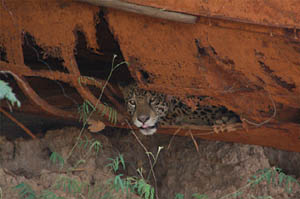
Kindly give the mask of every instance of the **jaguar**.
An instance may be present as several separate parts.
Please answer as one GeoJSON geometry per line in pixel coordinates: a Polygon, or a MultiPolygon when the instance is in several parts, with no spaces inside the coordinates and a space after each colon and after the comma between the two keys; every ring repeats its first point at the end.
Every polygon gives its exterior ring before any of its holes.
{"type": "MultiPolygon", "coordinates": [[[[137,84],[131,84],[125,87],[120,87],[123,94],[127,109],[127,111],[130,115],[133,124],[138,127],[140,132],[145,135],[153,135],[157,130],[159,125],[182,125],[186,124],[199,125],[205,125],[212,126],[217,125],[232,124],[240,121],[239,116],[234,113],[223,106],[203,105],[197,104],[194,110],[177,97],[165,95],[165,94],[157,92],[145,90],[138,87],[137,84]]],[[[207,97],[201,96],[198,97],[192,96],[190,97],[201,101],[207,97]]]]}

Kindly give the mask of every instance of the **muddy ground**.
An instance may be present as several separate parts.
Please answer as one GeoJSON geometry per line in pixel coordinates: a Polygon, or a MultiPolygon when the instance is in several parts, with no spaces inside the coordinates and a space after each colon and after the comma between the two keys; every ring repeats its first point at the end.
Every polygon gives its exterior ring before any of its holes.
{"type": "MultiPolygon", "coordinates": [[[[80,128],[74,127],[65,127],[57,130],[51,130],[39,135],[40,138],[34,140],[21,138],[7,140],[6,136],[0,136],[0,198],[6,199],[11,198],[20,198],[19,194],[24,190],[28,191],[26,196],[30,196],[30,189],[37,196],[47,193],[49,198],[56,196],[67,198],[124,198],[128,197],[137,198],[137,196],[122,193],[122,189],[114,183],[117,175],[124,179],[135,176],[139,179],[143,176],[146,182],[157,188],[159,198],[163,199],[184,198],[200,198],[200,194],[207,194],[211,199],[220,198],[235,198],[239,194],[245,198],[265,198],[269,197],[281,199],[300,199],[300,186],[293,182],[289,182],[293,190],[289,193],[285,186],[288,179],[296,179],[300,177],[300,154],[255,146],[230,143],[206,141],[198,139],[194,141],[190,138],[164,135],[142,136],[137,132],[136,134],[147,150],[157,157],[153,169],[155,176],[154,180],[149,161],[144,149],[133,134],[128,130],[112,128],[108,128],[98,133],[90,133],[86,129],[78,143],[80,128]],[[258,170],[279,167],[294,178],[285,177],[281,186],[277,183],[279,179],[278,173],[274,175],[275,185],[268,185],[267,181],[262,178],[261,183],[251,187],[248,180],[258,170]],[[120,163],[116,172],[109,165],[112,161],[108,158],[116,159],[121,153],[125,162],[125,167],[120,163]],[[95,153],[95,148],[89,149],[96,140],[101,144],[99,152],[95,153]],[[60,155],[64,160],[57,158],[55,163],[49,159],[54,152],[60,155]],[[77,185],[87,186],[80,191],[74,194],[77,185]],[[157,154],[159,147],[164,148],[157,154]],[[139,173],[136,169],[142,169],[139,173]],[[234,194],[226,197],[227,194],[234,194]]],[[[152,164],[154,164],[153,158],[151,157],[152,164]]],[[[0,134],[5,135],[5,131],[0,134]]]]}

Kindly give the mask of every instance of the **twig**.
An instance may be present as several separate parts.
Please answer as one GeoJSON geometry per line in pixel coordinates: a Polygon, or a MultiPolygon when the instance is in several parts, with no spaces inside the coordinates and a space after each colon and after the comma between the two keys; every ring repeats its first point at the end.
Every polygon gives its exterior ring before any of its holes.
{"type": "Polygon", "coordinates": [[[15,72],[5,70],[1,70],[0,73],[4,73],[2,74],[9,73],[10,74],[19,81],[22,82],[24,81],[19,77],[19,76],[14,73],[15,72]]]}
{"type": "MultiPolygon", "coordinates": [[[[76,81],[76,80],[72,82],[76,88],[79,93],[84,97],[90,101],[94,106],[94,107],[98,108],[98,105],[99,107],[101,103],[100,100],[101,100],[105,89],[110,79],[113,72],[121,63],[116,66],[114,66],[115,55],[112,62],[112,67],[110,72],[104,84],[98,97],[99,98],[97,98],[88,91],[89,90],[84,89],[80,82],[76,81]]],[[[72,72],[76,74],[80,74],[79,70],[78,69],[77,63],[75,60],[74,56],[73,55],[70,59],[70,65],[68,65],[66,66],[70,68],[70,72],[72,72]],[[74,65],[75,65],[75,67],[71,67],[74,65]]],[[[88,122],[91,118],[96,109],[93,109],[89,114],[86,120],[86,121],[83,122],[83,125],[81,129],[77,138],[78,139],[82,136],[84,129],[88,122]]],[[[74,150],[77,146],[79,142],[76,142],[69,153],[67,157],[69,158],[72,154],[74,150]]],[[[107,112],[106,115],[108,114],[107,112]]]]}
{"type": "Polygon", "coordinates": [[[272,116],[266,120],[258,124],[254,122],[252,122],[244,118],[240,120],[242,120],[242,122],[247,122],[249,124],[253,125],[257,127],[259,127],[271,121],[271,119],[272,119],[276,116],[277,112],[276,106],[274,101],[269,92],[268,94],[271,100],[273,105],[274,111],[272,116]]]}
{"type": "Polygon", "coordinates": [[[3,109],[0,107],[0,112],[1,112],[7,117],[14,122],[20,127],[30,136],[34,139],[36,139],[36,137],[30,130],[17,120],[11,115],[3,109]]]}
{"type": "Polygon", "coordinates": [[[25,95],[31,100],[38,106],[43,110],[54,115],[60,116],[64,115],[63,116],[71,118],[78,118],[77,115],[76,115],[72,113],[55,107],[56,106],[51,105],[40,97],[31,87],[26,81],[23,77],[20,77],[13,72],[9,71],[3,71],[12,74],[13,76],[17,81],[16,81],[19,86],[25,95]]]}
{"type": "Polygon", "coordinates": [[[199,151],[199,149],[198,144],[195,139],[190,129],[188,131],[192,139],[194,144],[197,151],[198,153],[199,151]]]}
{"type": "Polygon", "coordinates": [[[149,155],[149,151],[147,149],[135,133],[133,129],[128,121],[129,120],[125,120],[127,124],[131,130],[131,132],[134,136],[138,142],[144,150],[148,158],[151,170],[152,175],[154,179],[155,188],[156,192],[155,190],[156,199],[159,199],[158,194],[157,184],[157,180],[153,169],[153,164],[149,155]]]}
{"type": "MultiPolygon", "coordinates": [[[[75,75],[72,73],[65,73],[54,71],[44,70],[34,71],[30,69],[25,65],[21,64],[13,64],[0,61],[0,73],[8,73],[14,76],[15,78],[21,82],[23,82],[23,81],[20,77],[26,76],[30,76],[41,77],[45,78],[58,82],[57,80],[62,81],[66,83],[71,84],[78,90],[79,89],[84,89],[82,88],[81,88],[80,83],[86,85],[93,85],[102,89],[103,87],[101,87],[94,82],[101,82],[102,86],[106,85],[104,80],[96,79],[93,80],[88,78],[84,76],[79,76],[75,75]],[[71,81],[75,79],[76,79],[76,84],[75,84],[71,81]],[[79,86],[77,83],[79,82],[79,86]]],[[[106,88],[104,91],[105,94],[109,99],[115,106],[118,111],[118,121],[122,121],[122,118],[126,117],[126,113],[127,113],[121,105],[112,97],[110,92],[105,92],[106,88]]],[[[107,82],[106,86],[112,90],[113,86],[107,82]]],[[[99,102],[98,107],[105,107],[107,106],[99,102]]],[[[90,98],[84,97],[82,93],[79,92],[83,98],[86,98],[90,100],[90,98]]],[[[63,95],[66,97],[71,98],[66,94],[63,95]]],[[[53,114],[56,115],[60,116],[63,114],[53,114]]],[[[84,91],[88,91],[85,88],[83,92],[86,94],[84,91]]],[[[106,115],[108,119],[108,115],[106,114],[106,115]]],[[[48,112],[50,111],[45,110],[48,112]]],[[[28,91],[28,89],[25,90],[28,91]]],[[[63,92],[64,93],[64,89],[63,92]]]]}
{"type": "Polygon", "coordinates": [[[180,131],[182,128],[183,127],[179,127],[175,132],[170,140],[169,144],[167,148],[168,151],[174,138],[180,131]]]}
{"type": "Polygon", "coordinates": [[[89,3],[94,5],[99,6],[107,7],[121,10],[134,13],[141,14],[153,17],[180,22],[193,24],[196,23],[197,17],[189,14],[180,13],[178,12],[168,11],[166,10],[153,7],[139,5],[118,0],[77,0],[77,1],[89,3]]]}

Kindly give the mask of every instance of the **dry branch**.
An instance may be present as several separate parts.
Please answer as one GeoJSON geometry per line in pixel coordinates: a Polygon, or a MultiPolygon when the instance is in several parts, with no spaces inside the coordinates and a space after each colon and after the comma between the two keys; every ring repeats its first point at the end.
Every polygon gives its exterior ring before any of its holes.
{"type": "MultiPolygon", "coordinates": [[[[88,88],[82,85],[79,79],[83,80],[82,84],[89,85],[93,85],[102,89],[102,87],[95,83],[95,81],[99,82],[104,86],[105,81],[97,79],[89,79],[81,76],[78,70],[74,69],[74,67],[77,67],[75,60],[72,66],[67,66],[70,73],[65,73],[56,71],[42,70],[35,71],[30,69],[29,67],[23,64],[17,64],[7,63],[0,60],[0,71],[7,71],[14,76],[18,84],[26,95],[36,104],[43,110],[54,115],[67,117],[74,119],[79,117],[71,112],[64,111],[53,106],[49,104],[44,100],[38,96],[38,95],[30,86],[23,77],[26,76],[33,76],[37,77],[46,78],[55,81],[59,80],[74,86],[79,93],[83,98],[88,100],[96,107],[102,107],[102,111],[106,106],[98,101],[98,99],[90,92],[88,88]]],[[[126,113],[120,104],[110,96],[111,93],[107,91],[107,97],[115,103],[118,111],[118,121],[124,120],[122,114],[126,114],[126,113]]],[[[107,86],[110,90],[114,90],[110,84],[107,84],[107,86]]],[[[106,113],[104,117],[109,118],[109,113],[106,113]]]]}
{"type": "Polygon", "coordinates": [[[1,112],[7,117],[15,123],[21,128],[31,137],[34,139],[36,139],[36,136],[26,127],[20,122],[7,112],[3,109],[0,107],[0,112],[1,112]]]}
{"type": "Polygon", "coordinates": [[[157,18],[180,22],[193,24],[196,23],[197,17],[192,15],[176,12],[169,11],[162,9],[151,7],[139,5],[118,0],[75,0],[77,1],[89,3],[94,5],[99,6],[107,7],[121,10],[134,13],[145,15],[157,18]]]}

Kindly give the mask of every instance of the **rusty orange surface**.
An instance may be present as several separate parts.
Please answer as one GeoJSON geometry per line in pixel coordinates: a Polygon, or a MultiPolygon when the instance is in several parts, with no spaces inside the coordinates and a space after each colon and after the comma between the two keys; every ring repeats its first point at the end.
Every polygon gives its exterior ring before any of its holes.
{"type": "Polygon", "coordinates": [[[294,39],[235,29],[224,28],[218,26],[219,21],[212,25],[203,23],[191,24],[182,24],[144,17],[117,11],[111,10],[108,15],[110,26],[120,44],[122,51],[131,64],[129,68],[134,76],[139,80],[142,86],[174,94],[186,94],[209,95],[218,98],[222,98],[222,104],[230,107],[240,109],[239,113],[253,111],[248,109],[264,110],[271,102],[271,97],[274,101],[299,109],[300,59],[299,39],[294,39]],[[145,72],[149,75],[148,79],[143,79],[145,72]],[[239,107],[238,102],[243,102],[239,107]]]}
{"type": "Polygon", "coordinates": [[[224,105],[237,113],[243,118],[260,124],[275,115],[271,121],[285,126],[286,132],[294,133],[281,133],[271,128],[259,128],[255,130],[256,134],[251,134],[252,130],[243,136],[238,136],[234,134],[213,136],[206,137],[222,140],[233,141],[241,140],[245,143],[257,143],[268,146],[280,146],[286,149],[290,147],[291,142],[281,136],[291,136],[294,143],[293,150],[300,151],[300,129],[298,124],[284,124],[288,118],[299,124],[300,90],[300,41],[298,35],[299,29],[292,32],[287,29],[283,29],[208,18],[200,18],[196,24],[185,24],[167,21],[123,12],[110,9],[107,16],[110,27],[118,41],[124,56],[130,63],[129,69],[131,73],[143,88],[180,96],[191,95],[207,95],[215,98],[210,103],[224,105]]]}
{"type": "MultiPolygon", "coordinates": [[[[300,87],[300,62],[299,5],[296,0],[282,1],[242,1],[234,0],[221,3],[217,0],[207,1],[190,0],[186,1],[163,0],[153,1],[127,0],[130,2],[191,14],[199,17],[196,24],[183,24],[119,11],[107,8],[105,16],[111,31],[118,42],[125,59],[130,63],[129,68],[131,74],[138,82],[141,87],[179,96],[183,98],[187,95],[206,95],[214,98],[206,103],[223,105],[236,112],[242,118],[259,124],[271,118],[271,122],[258,128],[250,128],[248,132],[244,129],[240,129],[236,132],[202,135],[200,131],[194,132],[195,136],[210,139],[245,143],[276,147],[282,149],[300,152],[300,87]]],[[[99,48],[95,30],[99,8],[81,3],[75,3],[69,0],[47,1],[26,0],[20,7],[18,0],[4,0],[0,6],[0,19],[6,19],[0,21],[0,45],[5,47],[10,65],[1,68],[20,66],[24,64],[22,49],[22,35],[27,32],[35,38],[37,45],[41,46],[46,52],[54,56],[60,56],[64,61],[64,66],[77,76],[74,52],[76,41],[74,30],[79,29],[85,34],[88,47],[95,49],[99,48]]],[[[174,133],[174,129],[162,129],[160,133],[174,133]]],[[[182,131],[179,135],[185,135],[186,131],[182,131]]]]}
{"type": "MultiPolygon", "coordinates": [[[[240,129],[233,132],[229,132],[215,133],[211,131],[197,131],[185,129],[180,130],[177,134],[183,136],[188,136],[192,138],[190,134],[192,132],[193,136],[208,140],[216,140],[228,142],[236,142],[245,144],[249,144],[265,146],[272,147],[284,150],[300,152],[300,125],[292,123],[286,123],[282,124],[270,124],[262,126],[263,127],[253,128],[248,130],[244,129],[240,129]]],[[[168,134],[173,135],[177,130],[164,129],[160,129],[160,133],[168,134]]]]}

